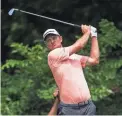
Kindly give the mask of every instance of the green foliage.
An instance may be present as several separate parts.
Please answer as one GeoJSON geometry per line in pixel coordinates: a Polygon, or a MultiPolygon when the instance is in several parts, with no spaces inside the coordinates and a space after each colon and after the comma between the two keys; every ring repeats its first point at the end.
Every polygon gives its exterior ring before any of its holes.
{"type": "Polygon", "coordinates": [[[27,104],[29,100],[28,96],[30,95],[28,94],[34,94],[34,88],[33,90],[34,84],[32,79],[25,78],[24,75],[21,75],[17,74],[13,76],[5,74],[7,73],[2,72],[2,83],[1,81],[2,87],[1,93],[2,95],[2,114],[12,115],[16,114],[20,114],[25,110],[26,110],[28,104],[27,104]],[[4,80],[3,78],[4,76],[4,80]]]}
{"type": "Polygon", "coordinates": [[[43,100],[48,100],[53,98],[52,93],[54,90],[55,85],[51,74],[49,68],[47,64],[47,54],[46,49],[45,49],[39,45],[34,46],[31,48],[27,47],[29,46],[24,46],[23,44],[13,43],[11,46],[13,49],[12,53],[16,55],[16,53],[18,53],[22,56],[24,56],[23,60],[17,60],[11,59],[6,61],[6,63],[2,66],[2,70],[6,69],[7,71],[11,72],[14,67],[14,75],[9,75],[3,72],[2,73],[2,114],[14,115],[15,114],[23,114],[25,111],[27,115],[28,114],[36,114],[37,111],[35,110],[28,111],[30,107],[31,108],[33,109],[37,103],[40,109],[39,110],[46,104],[47,104],[47,101],[42,104],[41,102],[45,101],[43,100]],[[16,99],[11,99],[14,97],[16,99]],[[8,99],[9,101],[9,102],[7,101],[8,99]],[[38,102],[40,102],[40,104],[39,104],[38,102]],[[33,105],[32,103],[33,101],[33,105]]]}
{"type": "MultiPolygon", "coordinates": [[[[2,65],[2,82],[1,81],[2,87],[2,114],[8,115],[21,114],[36,114],[34,115],[41,114],[45,114],[49,111],[49,107],[48,105],[52,99],[53,98],[52,94],[55,87],[54,80],[50,70],[47,64],[47,55],[48,53],[46,49],[40,45],[35,45],[31,47],[18,43],[13,43],[11,44],[12,52],[13,56],[16,58],[16,54],[17,55],[21,56],[20,59],[11,59],[7,60],[5,64],[2,65]],[[9,72],[9,74],[8,74],[4,72],[3,71],[9,72]]],[[[106,20],[102,20],[99,24],[100,30],[100,34],[99,32],[98,38],[100,49],[100,63],[98,66],[90,67],[85,68],[84,70],[87,81],[91,91],[92,97],[94,101],[97,101],[113,93],[111,89],[116,86],[121,88],[122,83],[121,82],[121,76],[122,72],[121,68],[122,64],[122,53],[120,50],[122,47],[122,32],[115,28],[114,24],[106,20]]],[[[84,54],[87,55],[89,54],[90,46],[90,41],[89,43],[84,50],[81,50],[80,54],[84,54]]]]}
{"type": "Polygon", "coordinates": [[[100,115],[98,114],[103,115],[107,115],[105,114],[114,115],[121,115],[122,113],[122,106],[121,101],[122,103],[122,96],[121,98],[122,94],[122,93],[118,93],[114,95],[110,95],[109,97],[102,99],[99,101],[95,102],[96,105],[100,107],[97,107],[97,115],[100,115]]]}

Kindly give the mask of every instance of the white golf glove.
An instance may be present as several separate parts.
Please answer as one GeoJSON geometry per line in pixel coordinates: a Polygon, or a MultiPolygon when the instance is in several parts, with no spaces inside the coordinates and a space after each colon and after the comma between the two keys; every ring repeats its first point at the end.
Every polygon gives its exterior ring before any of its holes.
{"type": "Polygon", "coordinates": [[[97,37],[97,29],[95,27],[91,26],[91,37],[97,37]]]}

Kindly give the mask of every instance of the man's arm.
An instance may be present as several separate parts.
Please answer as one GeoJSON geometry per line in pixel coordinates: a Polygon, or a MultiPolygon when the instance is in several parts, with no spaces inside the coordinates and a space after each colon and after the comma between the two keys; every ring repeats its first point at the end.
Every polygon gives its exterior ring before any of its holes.
{"type": "Polygon", "coordinates": [[[91,27],[91,40],[92,38],[91,42],[91,46],[90,57],[83,56],[81,59],[81,63],[83,67],[83,68],[87,65],[95,65],[99,63],[99,53],[100,55],[99,51],[99,47],[97,37],[97,31],[96,33],[97,29],[93,27],[91,27]]]}
{"type": "Polygon", "coordinates": [[[56,97],[55,101],[49,113],[47,114],[50,115],[57,115],[57,113],[58,105],[60,101],[58,97],[56,97]]]}
{"type": "Polygon", "coordinates": [[[94,65],[99,63],[99,53],[100,55],[99,51],[99,47],[97,37],[93,36],[92,38],[91,47],[90,57],[88,58],[87,65],[94,65]]]}
{"type": "Polygon", "coordinates": [[[55,100],[53,105],[49,113],[47,114],[50,115],[56,115],[58,110],[58,105],[60,101],[59,96],[59,91],[58,87],[57,87],[54,92],[53,95],[56,99],[55,100]]]}
{"type": "Polygon", "coordinates": [[[73,55],[72,54],[77,52],[84,48],[84,47],[86,44],[89,38],[90,34],[90,26],[82,25],[81,27],[83,34],[83,36],[77,40],[74,44],[68,47],[69,49],[69,55],[73,55]]]}

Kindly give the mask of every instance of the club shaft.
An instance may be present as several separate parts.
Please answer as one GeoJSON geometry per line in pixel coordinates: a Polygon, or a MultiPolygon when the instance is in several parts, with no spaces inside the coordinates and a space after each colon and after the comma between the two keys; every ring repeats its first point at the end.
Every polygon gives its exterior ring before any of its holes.
{"type": "Polygon", "coordinates": [[[72,26],[77,27],[81,27],[81,26],[76,24],[70,23],[56,19],[52,18],[46,16],[40,15],[33,13],[22,10],[18,9],[15,9],[15,10],[28,14],[40,17],[46,19],[47,19],[58,22],[72,26]]]}

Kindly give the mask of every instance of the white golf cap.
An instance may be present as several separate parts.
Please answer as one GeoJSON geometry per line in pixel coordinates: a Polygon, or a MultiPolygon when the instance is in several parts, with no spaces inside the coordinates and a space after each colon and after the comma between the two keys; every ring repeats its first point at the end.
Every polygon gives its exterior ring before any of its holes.
{"type": "Polygon", "coordinates": [[[46,36],[50,34],[59,35],[60,37],[60,34],[54,29],[48,29],[44,32],[43,36],[44,40],[46,36]]]}

